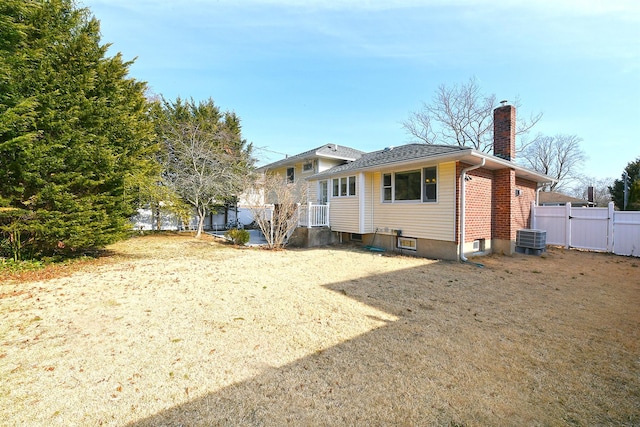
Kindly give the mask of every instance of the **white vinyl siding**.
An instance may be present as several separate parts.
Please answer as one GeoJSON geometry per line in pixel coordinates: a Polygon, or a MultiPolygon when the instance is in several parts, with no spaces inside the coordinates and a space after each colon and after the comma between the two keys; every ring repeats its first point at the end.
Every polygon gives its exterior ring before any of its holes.
{"type": "Polygon", "coordinates": [[[322,172],[329,169],[333,167],[344,163],[344,161],[339,159],[318,158],[320,159],[317,159],[317,170],[318,172],[322,172]]]}
{"type": "MultiPolygon", "coordinates": [[[[438,191],[437,202],[425,203],[420,201],[399,203],[384,203],[382,199],[382,173],[375,173],[372,180],[367,179],[367,183],[373,183],[373,194],[377,195],[370,203],[371,197],[367,199],[367,204],[371,203],[373,208],[373,222],[369,228],[368,232],[375,232],[377,227],[380,232],[385,229],[395,229],[402,230],[402,235],[407,237],[451,241],[455,241],[455,211],[456,207],[455,192],[455,162],[439,163],[437,170],[438,191]]],[[[383,173],[392,173],[397,171],[386,171],[383,173]]],[[[332,216],[336,213],[332,207],[332,216]]]]}
{"type": "Polygon", "coordinates": [[[355,233],[360,233],[359,226],[359,199],[356,197],[339,197],[331,199],[330,220],[331,229],[335,231],[355,233]]]}
{"type": "Polygon", "coordinates": [[[318,203],[319,195],[318,190],[319,192],[319,188],[318,181],[310,181],[307,183],[308,195],[308,201],[314,203],[318,203]]]}

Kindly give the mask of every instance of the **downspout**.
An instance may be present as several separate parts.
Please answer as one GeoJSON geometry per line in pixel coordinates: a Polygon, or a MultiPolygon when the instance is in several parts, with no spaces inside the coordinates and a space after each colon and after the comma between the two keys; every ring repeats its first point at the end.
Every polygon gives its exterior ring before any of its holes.
{"type": "Polygon", "coordinates": [[[537,185],[536,192],[536,197],[535,202],[536,206],[539,206],[539,192],[548,186],[551,186],[553,183],[553,181],[549,182],[545,182],[538,186],[537,185]]]}
{"type": "Polygon", "coordinates": [[[468,167],[462,170],[460,177],[461,182],[460,189],[460,232],[459,257],[462,262],[467,262],[468,260],[464,255],[465,231],[465,204],[466,182],[466,175],[469,171],[483,167],[485,164],[486,159],[482,157],[482,160],[480,164],[468,167]]]}
{"type": "Polygon", "coordinates": [[[538,206],[539,206],[539,192],[546,187],[547,183],[543,183],[543,184],[539,186],[536,188],[536,192],[535,205],[538,206]]]}

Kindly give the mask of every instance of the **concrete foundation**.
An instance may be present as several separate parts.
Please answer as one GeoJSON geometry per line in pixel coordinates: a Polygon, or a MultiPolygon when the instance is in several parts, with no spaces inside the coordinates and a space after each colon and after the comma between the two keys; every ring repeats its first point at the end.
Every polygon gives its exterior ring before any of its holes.
{"type": "Polygon", "coordinates": [[[313,247],[324,246],[337,243],[339,242],[338,234],[325,227],[316,227],[312,228],[298,227],[289,239],[288,245],[292,247],[306,248],[313,247]]]}
{"type": "Polygon", "coordinates": [[[498,254],[506,255],[510,256],[515,253],[515,241],[498,239],[492,239],[492,252],[498,254]]]}

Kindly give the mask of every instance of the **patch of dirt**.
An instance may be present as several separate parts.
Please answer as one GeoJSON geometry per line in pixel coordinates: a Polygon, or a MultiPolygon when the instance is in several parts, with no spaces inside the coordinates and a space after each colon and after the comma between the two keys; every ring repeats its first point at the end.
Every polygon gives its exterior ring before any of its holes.
{"type": "Polygon", "coordinates": [[[492,256],[474,259],[484,266],[365,252],[353,247],[274,251],[234,248],[211,239],[197,241],[188,236],[168,235],[135,238],[109,247],[113,255],[69,273],[34,281],[4,281],[0,287],[0,417],[8,425],[336,425],[638,425],[640,401],[640,259],[552,248],[541,256],[492,256]]]}

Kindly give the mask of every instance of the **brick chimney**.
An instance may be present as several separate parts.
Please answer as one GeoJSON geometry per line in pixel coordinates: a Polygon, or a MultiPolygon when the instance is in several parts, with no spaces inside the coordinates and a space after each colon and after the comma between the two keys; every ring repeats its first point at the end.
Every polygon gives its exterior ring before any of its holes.
{"type": "MultiPolygon", "coordinates": [[[[515,196],[516,182],[515,168],[508,167],[494,171],[492,221],[492,248],[496,253],[513,254],[515,250],[516,229],[514,218],[518,211],[518,207],[515,196]]],[[[506,101],[501,101],[502,105],[494,110],[494,156],[511,161],[515,159],[515,140],[516,110],[514,106],[508,105],[506,101]]]]}
{"type": "Polygon", "coordinates": [[[507,100],[501,102],[502,105],[494,110],[494,155],[496,156],[510,161],[515,159],[516,152],[515,147],[516,115],[516,110],[514,106],[507,104],[507,100]]]}

